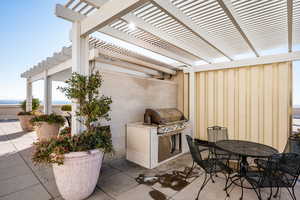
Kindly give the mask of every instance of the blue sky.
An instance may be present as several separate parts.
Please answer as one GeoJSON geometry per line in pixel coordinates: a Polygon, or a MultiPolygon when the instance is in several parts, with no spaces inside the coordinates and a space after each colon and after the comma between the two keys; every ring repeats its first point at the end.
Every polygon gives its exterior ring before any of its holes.
{"type": "MultiPolygon", "coordinates": [[[[1,63],[0,70],[0,99],[24,99],[26,94],[25,83],[25,79],[20,78],[20,73],[23,72],[47,57],[52,55],[55,51],[59,51],[63,45],[69,45],[69,31],[71,27],[71,24],[62,19],[56,17],[54,13],[55,4],[65,2],[65,0],[11,0],[1,2],[1,11],[0,24],[1,28],[0,47],[0,57],[1,63]]],[[[42,99],[42,81],[34,83],[33,87],[34,95],[42,99]]],[[[54,100],[59,100],[65,98],[54,90],[54,100]]],[[[57,86],[56,82],[52,85],[57,86]]]]}
{"type": "MultiPolygon", "coordinates": [[[[71,27],[71,23],[56,17],[54,13],[55,3],[64,3],[66,0],[11,0],[1,2],[1,12],[2,10],[0,21],[1,31],[0,44],[0,58],[1,62],[0,71],[0,99],[24,99],[26,94],[25,79],[20,78],[20,74],[47,57],[52,55],[55,51],[59,51],[64,45],[70,45],[69,38],[69,31],[71,27]]],[[[300,61],[294,62],[294,99],[293,101],[295,105],[300,105],[300,61]]],[[[33,84],[33,96],[43,99],[43,81],[38,81],[33,84]]],[[[55,82],[53,84],[53,100],[65,100],[64,96],[58,91],[54,90],[61,83],[55,82]]]]}

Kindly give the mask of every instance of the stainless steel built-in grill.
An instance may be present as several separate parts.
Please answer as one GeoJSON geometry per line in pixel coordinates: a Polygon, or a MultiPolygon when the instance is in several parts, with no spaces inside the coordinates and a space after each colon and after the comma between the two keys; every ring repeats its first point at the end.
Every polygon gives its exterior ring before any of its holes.
{"type": "Polygon", "coordinates": [[[174,133],[178,132],[182,130],[186,127],[187,121],[182,112],[175,108],[169,108],[165,109],[146,109],[144,116],[144,123],[148,125],[156,125],[158,129],[158,134],[163,134],[174,133]]]}
{"type": "Polygon", "coordinates": [[[158,142],[158,162],[161,162],[170,158],[182,152],[182,137],[181,132],[187,125],[187,121],[182,112],[175,108],[170,108],[166,109],[146,109],[144,116],[144,123],[149,125],[153,125],[157,126],[158,142]]]}
{"type": "Polygon", "coordinates": [[[185,140],[185,135],[191,135],[191,131],[189,124],[187,120],[182,113],[178,109],[174,108],[170,108],[166,109],[145,109],[144,120],[145,121],[141,122],[131,123],[127,124],[127,141],[126,152],[127,159],[140,165],[149,168],[153,168],[163,163],[168,160],[172,159],[179,155],[188,151],[188,146],[185,140]]]}

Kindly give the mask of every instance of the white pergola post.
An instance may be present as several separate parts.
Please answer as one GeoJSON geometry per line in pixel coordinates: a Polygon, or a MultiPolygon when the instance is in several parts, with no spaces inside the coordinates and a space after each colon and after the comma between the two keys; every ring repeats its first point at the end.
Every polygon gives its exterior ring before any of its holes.
{"type": "MultiPolygon", "coordinates": [[[[89,49],[88,36],[81,36],[81,26],[80,22],[75,22],[73,23],[72,30],[72,72],[75,72],[83,75],[87,75],[89,72],[89,49]]],[[[74,101],[72,101],[72,135],[74,135],[78,134],[83,130],[83,126],[82,125],[79,121],[77,115],[76,117],[76,112],[78,109],[79,104],[74,101]]]]}
{"type": "Polygon", "coordinates": [[[26,110],[27,112],[31,112],[32,110],[32,83],[30,79],[28,78],[27,77],[26,88],[26,110]]]}
{"type": "Polygon", "coordinates": [[[190,71],[189,74],[189,115],[190,113],[189,118],[191,125],[192,135],[193,139],[196,135],[195,130],[196,132],[195,115],[195,73],[194,71],[190,71]]]}
{"type": "Polygon", "coordinates": [[[51,114],[52,112],[52,81],[48,75],[47,70],[44,73],[44,114],[51,114]]]}

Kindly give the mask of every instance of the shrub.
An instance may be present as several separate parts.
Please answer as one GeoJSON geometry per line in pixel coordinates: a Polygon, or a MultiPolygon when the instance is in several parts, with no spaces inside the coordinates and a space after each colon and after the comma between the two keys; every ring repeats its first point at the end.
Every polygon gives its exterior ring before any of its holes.
{"type": "Polygon", "coordinates": [[[69,111],[69,113],[72,109],[71,105],[64,105],[61,107],[61,111],[69,111]]]}
{"type": "Polygon", "coordinates": [[[59,134],[60,136],[71,135],[71,127],[66,127],[62,129],[59,134]]]}
{"type": "Polygon", "coordinates": [[[111,135],[109,131],[101,130],[97,130],[92,133],[84,132],[83,134],[72,136],[68,134],[59,135],[57,138],[53,138],[47,141],[41,141],[34,144],[36,148],[32,159],[34,163],[52,164],[55,163],[60,165],[63,164],[64,158],[64,154],[72,152],[87,151],[95,149],[100,149],[106,152],[112,152],[113,150],[111,138],[111,135]]]}
{"type": "Polygon", "coordinates": [[[62,126],[64,125],[65,121],[65,120],[62,116],[54,114],[53,112],[52,114],[48,115],[43,114],[45,115],[35,116],[32,120],[31,118],[31,123],[36,124],[34,125],[38,125],[38,123],[42,122],[46,122],[50,124],[58,124],[62,126]]]}
{"type": "Polygon", "coordinates": [[[66,128],[61,131],[58,137],[50,139],[49,141],[40,141],[34,144],[36,148],[33,157],[34,163],[52,164],[51,163],[63,164],[64,158],[64,154],[72,152],[85,151],[100,149],[106,153],[113,151],[110,128],[108,127],[101,127],[99,123],[95,123],[102,119],[110,120],[109,113],[112,101],[110,97],[102,96],[99,95],[99,90],[102,84],[102,77],[99,72],[93,73],[93,72],[88,76],[86,76],[75,73],[73,73],[71,78],[66,81],[67,85],[66,87],[58,87],[64,93],[68,99],[75,99],[79,103],[79,108],[75,115],[78,116],[78,120],[86,127],[85,131],[73,136],[70,134],[72,130],[66,128]]]}
{"type": "MultiPolygon", "coordinates": [[[[32,101],[32,111],[34,111],[38,110],[38,109],[40,106],[40,100],[37,98],[33,98],[32,101]]],[[[26,100],[25,100],[21,102],[21,107],[24,112],[26,112],[26,100]]]]}

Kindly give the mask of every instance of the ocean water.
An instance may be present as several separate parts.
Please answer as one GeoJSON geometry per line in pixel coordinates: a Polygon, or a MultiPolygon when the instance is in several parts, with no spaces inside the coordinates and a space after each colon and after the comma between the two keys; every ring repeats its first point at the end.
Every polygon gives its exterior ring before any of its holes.
{"type": "MultiPolygon", "coordinates": [[[[19,104],[24,100],[1,100],[0,98],[0,105],[10,105],[15,104],[19,104]]],[[[70,104],[70,103],[69,101],[59,100],[55,100],[54,99],[53,104],[70,104]]]]}

